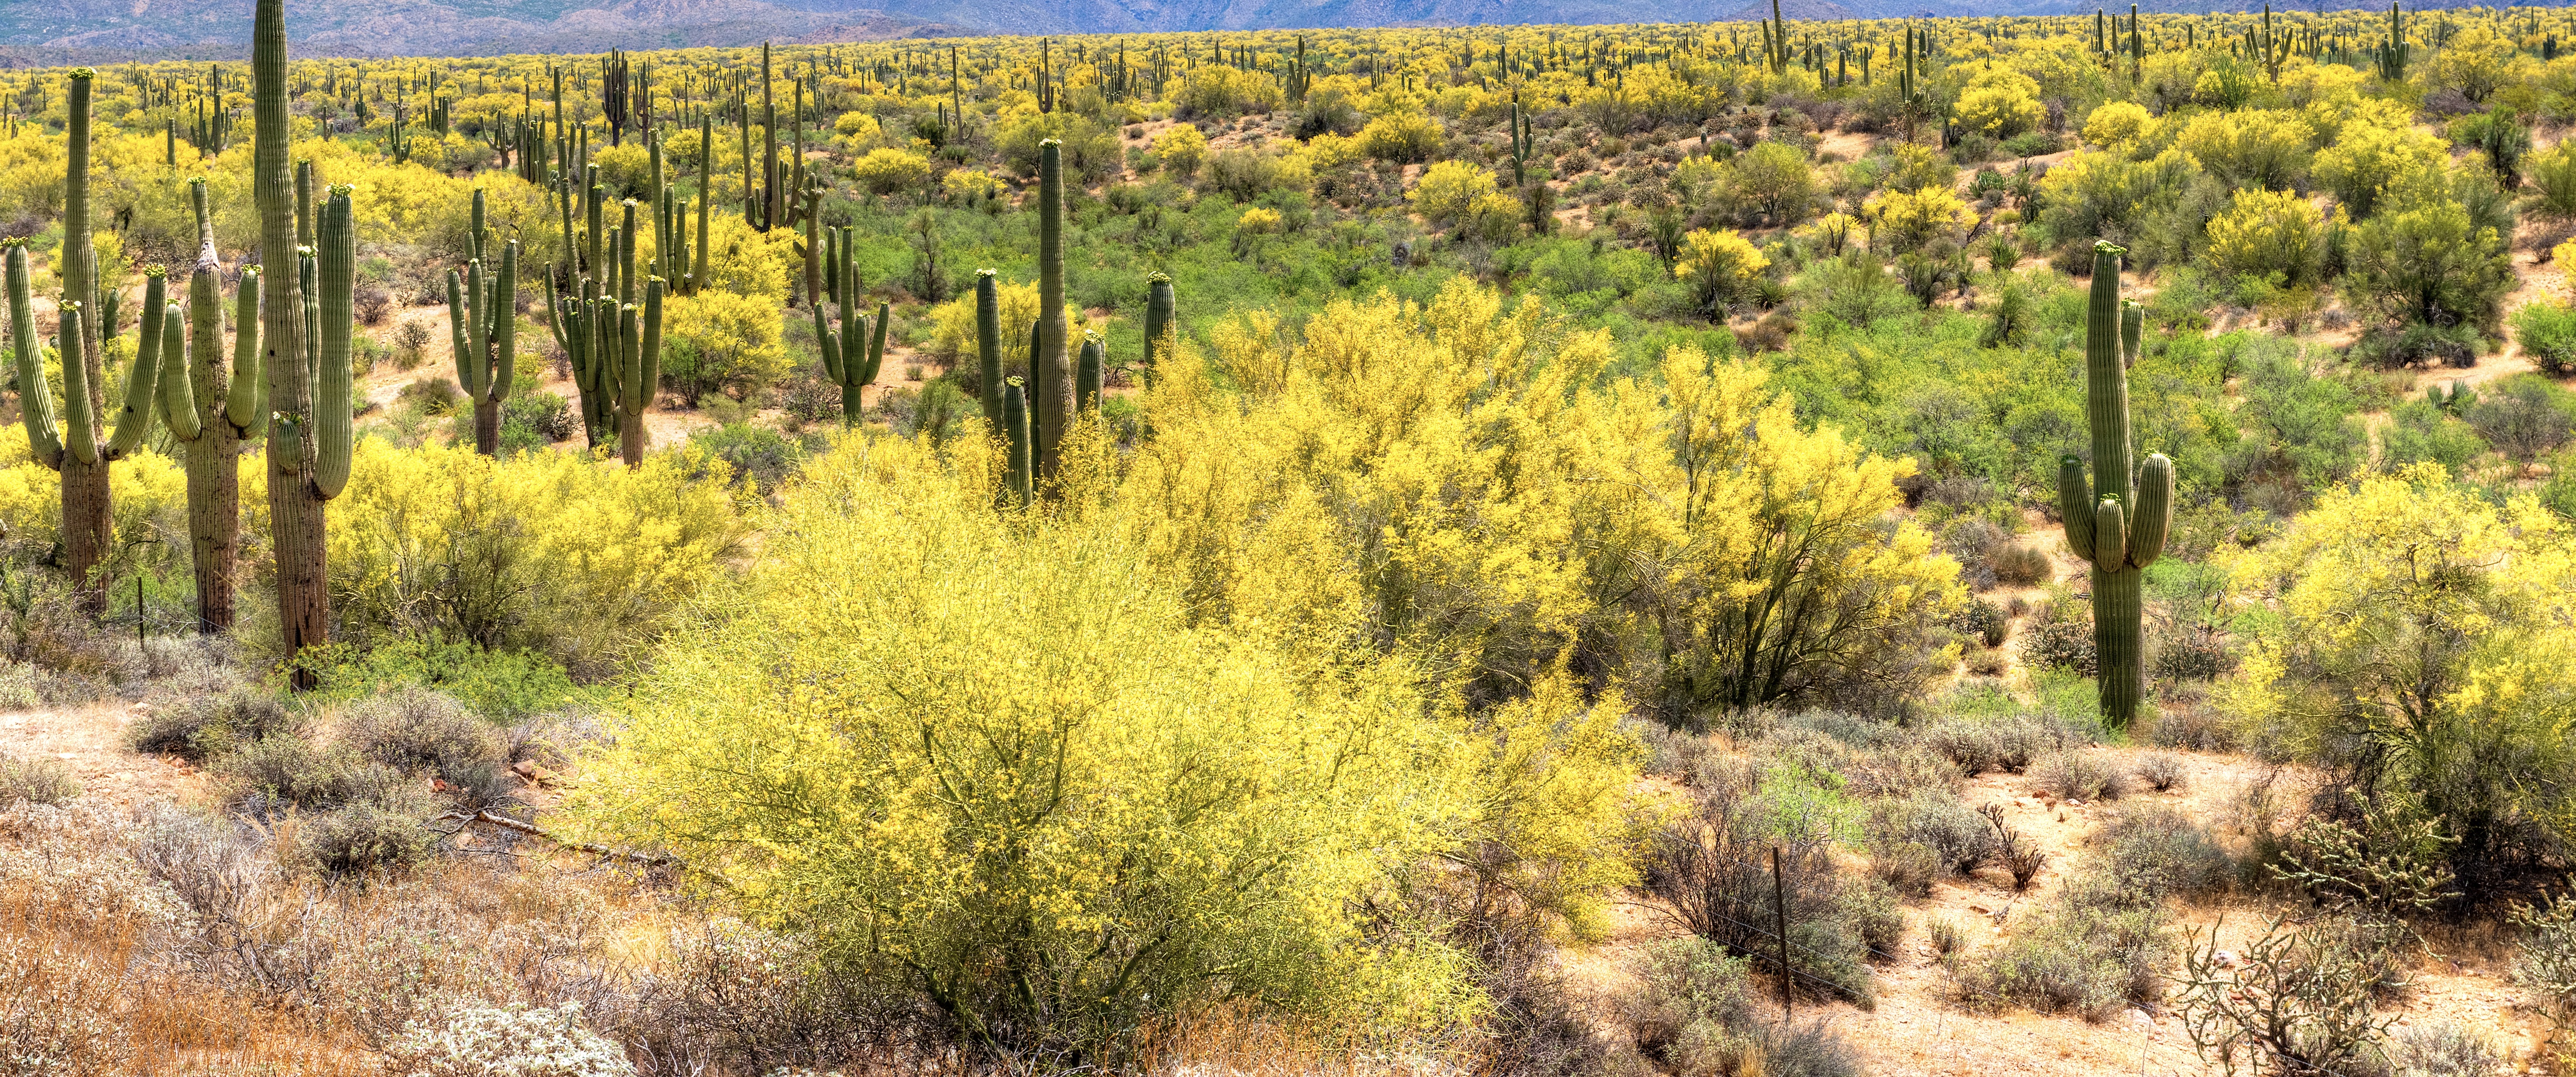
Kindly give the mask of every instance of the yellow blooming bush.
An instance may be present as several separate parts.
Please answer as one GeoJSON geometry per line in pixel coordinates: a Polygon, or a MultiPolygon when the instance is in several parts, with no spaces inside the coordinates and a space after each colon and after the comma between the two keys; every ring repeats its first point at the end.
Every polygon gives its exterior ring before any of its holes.
{"type": "MultiPolygon", "coordinates": [[[[578,671],[600,672],[613,659],[646,649],[671,616],[718,585],[747,528],[727,487],[726,466],[683,450],[657,454],[636,470],[584,454],[537,451],[495,461],[465,447],[429,446],[409,451],[372,438],[358,443],[346,492],[329,504],[328,555],[334,610],[348,634],[361,641],[399,635],[541,650],[578,671]]],[[[265,546],[268,520],[264,470],[245,467],[242,492],[244,536],[265,546]]]]}
{"type": "Polygon", "coordinates": [[[1870,221],[1872,237],[1882,246],[1893,252],[1911,251],[1940,238],[1956,238],[1976,223],[1975,213],[1948,187],[1927,187],[1912,191],[1894,190],[1874,195],[1863,204],[1863,216],[1870,221]]]}
{"type": "Polygon", "coordinates": [[[918,189],[929,180],[932,170],[930,162],[920,154],[907,150],[879,146],[850,165],[851,178],[874,193],[882,195],[918,189]]]}
{"type": "Polygon", "coordinates": [[[1735,231],[1694,230],[1685,235],[1673,271],[1675,276],[1688,282],[1702,310],[1715,313],[1744,296],[1769,265],[1768,259],[1735,231]]]}
{"type": "Polygon", "coordinates": [[[2311,202],[2293,192],[2256,189],[2236,190],[2229,208],[2211,218],[2206,228],[2209,241],[2206,257],[2212,269],[2229,278],[2281,274],[2286,283],[2295,285],[2312,281],[2321,270],[2324,251],[2324,216],[2311,202]]]}
{"type": "Polygon", "coordinates": [[[1406,198],[1425,219],[1435,224],[1444,225],[1460,221],[1470,214],[1479,199],[1497,192],[1496,180],[1492,172],[1484,167],[1467,162],[1454,160],[1435,163],[1424,172],[1413,188],[1406,192],[1406,198]]]}
{"type": "Polygon", "coordinates": [[[2156,120],[2144,106],[2129,101],[2113,101],[2097,107],[2086,120],[2081,131],[2086,143],[2107,149],[2119,148],[2145,135],[2153,129],[2156,120]]]}

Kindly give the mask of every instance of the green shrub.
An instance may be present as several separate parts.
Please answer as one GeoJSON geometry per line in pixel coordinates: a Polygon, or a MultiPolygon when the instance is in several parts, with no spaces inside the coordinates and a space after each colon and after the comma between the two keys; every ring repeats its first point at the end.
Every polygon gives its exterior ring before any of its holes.
{"type": "Polygon", "coordinates": [[[2576,309],[2562,303],[2541,300],[2528,303],[2517,309],[2512,320],[2514,334],[2523,351],[2540,371],[2552,377],[2564,377],[2576,372],[2576,309]]]}
{"type": "Polygon", "coordinates": [[[438,837],[426,826],[427,810],[414,801],[397,797],[395,804],[366,799],[302,818],[280,858],[285,866],[328,876],[362,875],[381,869],[405,867],[427,859],[434,851],[438,837]]]}
{"type": "Polygon", "coordinates": [[[1961,964],[1956,983],[1962,1001],[1981,1008],[2019,1006],[2045,1013],[2072,1013],[2098,1023],[2128,1004],[2156,1006],[2163,992],[2161,970],[2171,954],[2169,931],[2160,905],[2102,875],[2088,872],[2067,881],[2053,905],[2022,914],[2024,922],[1988,951],[1961,964]]]}
{"type": "Polygon", "coordinates": [[[207,768],[228,804],[238,811],[256,817],[272,817],[292,809],[305,812],[327,811],[357,803],[395,800],[414,784],[392,767],[368,763],[343,750],[321,748],[302,736],[280,733],[254,741],[213,760],[207,768]]]}
{"type": "Polygon", "coordinates": [[[2532,460],[2567,444],[2576,432],[2576,396],[2538,375],[2524,374],[2506,378],[2489,385],[2468,409],[2467,424],[2507,457],[2519,461],[2532,460]]]}
{"type": "Polygon", "coordinates": [[[2114,798],[2118,795],[2118,775],[2109,767],[2101,754],[2092,750],[2067,749],[2054,752],[2040,759],[2029,768],[2033,788],[2056,799],[2092,801],[2114,798]]]}
{"type": "Polygon", "coordinates": [[[565,706],[577,691],[564,667],[539,653],[519,650],[487,650],[463,643],[434,643],[417,639],[402,639],[364,650],[345,645],[308,649],[297,659],[297,667],[312,672],[319,684],[305,698],[317,703],[356,701],[410,688],[432,689],[452,698],[491,723],[510,724],[565,706]]]}
{"type": "Polygon", "coordinates": [[[2097,656],[2089,617],[2080,619],[2040,618],[2022,632],[2020,646],[2025,664],[2035,668],[2057,668],[2088,678],[2096,675],[2097,656]]]}
{"type": "Polygon", "coordinates": [[[405,686],[367,698],[349,707],[340,724],[340,742],[361,759],[408,773],[435,773],[451,783],[498,768],[503,748],[496,730],[450,696],[415,686],[405,686]]]}
{"type": "Polygon", "coordinates": [[[542,389],[528,390],[523,389],[504,399],[500,408],[500,420],[506,440],[513,426],[523,431],[525,437],[535,439],[531,447],[549,445],[566,440],[581,432],[579,419],[572,411],[570,403],[563,396],[542,389]]]}
{"type": "Polygon", "coordinates": [[[448,415],[455,412],[464,396],[450,378],[433,375],[406,384],[397,394],[398,403],[417,406],[422,414],[435,417],[448,415]]]}
{"type": "Polygon", "coordinates": [[[2470,424],[2425,400],[2409,399],[2391,410],[2390,421],[2380,432],[2383,458],[2394,465],[2433,461],[2454,474],[2485,452],[2487,445],[2470,424]]]}
{"type": "Polygon", "coordinates": [[[2097,841],[2105,847],[2099,869],[2123,886],[2134,888],[2156,901],[2169,896],[2207,897],[2222,894],[2231,886],[2237,872],[2234,861],[2203,828],[2180,810],[2162,804],[2126,808],[2113,817],[2097,841]]]}
{"type": "Polygon", "coordinates": [[[749,486],[755,493],[766,495],[793,471],[803,455],[800,444],[790,440],[774,428],[747,423],[730,423],[691,435],[690,445],[703,451],[704,459],[725,462],[734,481],[749,486]]]}

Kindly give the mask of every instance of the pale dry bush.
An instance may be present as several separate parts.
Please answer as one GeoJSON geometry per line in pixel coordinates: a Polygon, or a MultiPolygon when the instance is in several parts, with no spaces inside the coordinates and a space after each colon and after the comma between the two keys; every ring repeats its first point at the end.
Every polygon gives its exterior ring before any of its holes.
{"type": "Polygon", "coordinates": [[[513,1003],[496,1006],[473,1000],[445,1000],[409,1026],[386,1047],[388,1077],[633,1077],[636,1071],[616,1044],[582,1025],[579,1005],[548,1008],[513,1003]]]}
{"type": "Polygon", "coordinates": [[[120,1072],[134,1051],[127,1029],[114,1013],[114,1002],[125,983],[120,971],[25,939],[0,937],[0,1077],[93,1077],[120,1072]]]}

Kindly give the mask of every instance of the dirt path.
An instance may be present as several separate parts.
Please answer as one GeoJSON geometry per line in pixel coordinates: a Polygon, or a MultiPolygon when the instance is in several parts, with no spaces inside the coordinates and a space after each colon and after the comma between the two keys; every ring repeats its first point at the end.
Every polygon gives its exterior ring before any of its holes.
{"type": "Polygon", "coordinates": [[[56,759],[68,765],[81,780],[84,799],[125,808],[157,801],[186,801],[204,788],[204,778],[195,768],[176,760],[135,754],[124,746],[124,730],[130,722],[149,711],[151,705],[104,702],[75,707],[55,708],[0,714],[0,749],[19,757],[56,759]]]}

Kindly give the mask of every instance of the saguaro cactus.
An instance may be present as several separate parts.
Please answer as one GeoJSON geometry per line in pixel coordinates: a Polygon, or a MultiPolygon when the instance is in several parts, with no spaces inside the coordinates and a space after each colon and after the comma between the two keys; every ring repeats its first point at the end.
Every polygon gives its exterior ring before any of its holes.
{"type": "Polygon", "coordinates": [[[1031,448],[1032,434],[1022,386],[1015,380],[1004,388],[1001,412],[1006,454],[1005,462],[1004,495],[1006,503],[1016,506],[1027,504],[1031,498],[1033,485],[1031,448]]]}
{"type": "Polygon", "coordinates": [[[1175,343],[1177,330],[1175,289],[1170,278],[1160,271],[1148,275],[1149,294],[1144,324],[1144,347],[1142,365],[1146,378],[1152,377],[1160,360],[1175,343]]]}
{"type": "Polygon", "coordinates": [[[2161,556],[2169,526],[2173,486],[2173,464],[2162,454],[2149,455],[2133,477],[2125,366],[2135,358],[2140,321],[2125,316],[2120,296],[2119,259],[2125,248],[2097,241],[2086,331],[2087,408],[2094,471],[2088,483],[2082,459],[2071,454],[2061,458],[2059,479],[2062,511],[2068,544],[2078,557],[2090,562],[2098,668],[2097,688],[2102,714],[2110,725],[2122,728],[2132,721],[2143,695],[2141,582],[2143,570],[2161,556]]]}
{"type": "Polygon", "coordinates": [[[1072,416],[1073,402],[1066,350],[1068,326],[1064,316],[1065,288],[1063,257],[1063,185],[1060,141],[1049,139],[1040,144],[1039,232],[1040,314],[1030,377],[1036,389],[1031,421],[1035,438],[1036,477],[1041,480],[1053,477],[1059,464],[1061,438],[1072,416]]]}
{"type": "Polygon", "coordinates": [[[985,416],[998,432],[1003,410],[1002,360],[997,270],[987,268],[978,270],[975,289],[979,384],[981,388],[979,403],[985,416]]]}
{"type": "Polygon", "coordinates": [[[89,610],[104,609],[104,579],[93,578],[111,546],[112,530],[107,455],[96,441],[97,421],[105,411],[103,358],[95,313],[100,309],[92,220],[90,186],[92,69],[79,67],[69,73],[65,126],[67,145],[63,240],[55,258],[66,302],[85,308],[60,353],[66,397],[64,416],[65,451],[54,465],[61,481],[63,563],[89,610]]]}
{"type": "Polygon", "coordinates": [[[844,260],[842,264],[841,292],[846,297],[839,305],[841,326],[837,332],[831,328],[822,303],[813,305],[815,329],[827,379],[841,388],[844,428],[858,426],[864,413],[863,388],[873,383],[881,367],[891,306],[881,303],[873,321],[863,314],[853,318],[850,310],[858,304],[855,273],[844,260]]]}
{"type": "MultiPolygon", "coordinates": [[[[281,640],[289,655],[329,643],[329,601],[326,570],[325,506],[347,480],[350,450],[350,374],[346,351],[352,313],[354,242],[346,187],[333,191],[316,236],[318,305],[310,324],[297,259],[297,206],[288,153],[290,134],[284,0],[257,0],[253,35],[254,143],[252,186],[260,216],[259,249],[270,270],[261,275],[261,365],[267,374],[272,415],[266,467],[277,575],[281,640]],[[308,331],[321,339],[309,347],[308,331]],[[338,347],[336,364],[327,353],[338,347]]],[[[312,687],[312,674],[298,671],[297,687],[312,687]]]]}
{"type": "Polygon", "coordinates": [[[1077,360],[1075,374],[1075,403],[1078,411],[1095,411],[1099,407],[1102,384],[1104,360],[1103,343],[1096,337],[1087,333],[1077,360]]]}
{"type": "Polygon", "coordinates": [[[223,358],[220,267],[203,177],[191,180],[191,201],[198,225],[198,254],[189,279],[186,348],[170,322],[178,308],[165,315],[161,405],[162,421],[184,448],[192,561],[198,602],[198,628],[206,634],[228,630],[235,620],[233,585],[237,560],[239,519],[238,472],[239,442],[263,421],[258,370],[258,280],[256,268],[245,268],[239,292],[241,310],[236,319],[235,359],[228,370],[223,358]]]}
{"type": "Polygon", "coordinates": [[[503,247],[497,274],[486,275],[485,193],[478,188],[473,194],[470,260],[461,279],[454,268],[448,272],[448,302],[451,315],[451,332],[459,385],[473,405],[476,451],[488,456],[497,455],[500,403],[510,394],[515,376],[516,282],[518,243],[512,240],[503,247]]]}

